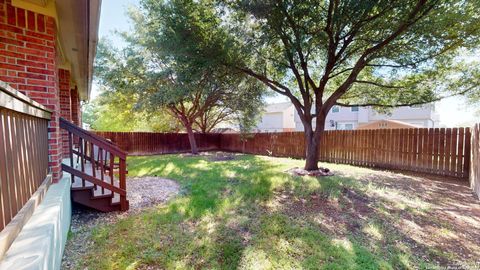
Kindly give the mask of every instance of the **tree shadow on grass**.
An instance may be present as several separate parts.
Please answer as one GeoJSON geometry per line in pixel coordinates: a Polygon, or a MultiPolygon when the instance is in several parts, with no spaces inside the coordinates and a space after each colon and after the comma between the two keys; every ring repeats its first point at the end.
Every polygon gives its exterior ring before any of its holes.
{"type": "MultiPolygon", "coordinates": [[[[423,266],[420,255],[432,256],[429,245],[420,242],[406,231],[399,227],[398,221],[406,214],[413,216],[404,220],[415,221],[428,215],[422,210],[411,212],[409,208],[395,210],[387,196],[377,196],[377,186],[370,187],[370,181],[339,175],[333,177],[309,178],[293,177],[284,173],[282,163],[253,156],[244,156],[232,161],[210,162],[200,157],[184,159],[174,155],[150,158],[134,158],[129,161],[129,170],[132,175],[150,174],[178,180],[184,189],[184,193],[166,206],[160,206],[130,218],[123,223],[108,227],[94,238],[98,243],[92,253],[99,253],[98,258],[90,260],[88,266],[100,261],[112,268],[124,268],[135,263],[139,266],[148,265],[164,268],[255,269],[266,268],[347,269],[409,268],[423,266]],[[116,251],[103,257],[110,248],[116,251]]],[[[394,189],[394,178],[385,182],[379,181],[372,184],[380,186],[384,183],[386,188],[394,189]]],[[[408,202],[410,196],[398,197],[408,202]]]]}
{"type": "Polygon", "coordinates": [[[135,264],[154,265],[167,268],[218,268],[222,269],[255,268],[260,264],[269,265],[273,268],[314,268],[326,266],[333,268],[363,268],[367,266],[376,268],[379,260],[358,244],[352,244],[348,247],[343,247],[311,225],[291,218],[283,214],[265,209],[264,204],[272,199],[279,190],[289,189],[299,197],[317,189],[339,197],[343,183],[341,179],[329,179],[318,186],[308,186],[315,182],[311,179],[305,181],[301,178],[294,178],[282,172],[279,165],[251,156],[246,156],[232,162],[203,163],[202,158],[181,160],[173,156],[157,160],[139,159],[134,161],[132,166],[139,166],[130,170],[136,174],[152,174],[178,180],[187,191],[166,207],[151,210],[109,228],[94,236],[99,251],[114,245],[118,250],[108,263],[122,268],[135,264]],[[255,257],[260,253],[265,255],[263,259],[255,257]],[[125,230],[135,226],[135,232],[125,230]]]}
{"type": "MultiPolygon", "coordinates": [[[[340,197],[344,187],[354,185],[354,181],[348,178],[336,177],[321,178],[320,185],[309,187],[315,180],[289,176],[279,170],[279,166],[258,158],[248,156],[243,159],[232,162],[211,164],[202,174],[199,179],[192,179],[185,184],[189,187],[188,199],[172,204],[167,212],[156,217],[161,220],[174,220],[171,215],[183,217],[177,221],[184,225],[189,224],[176,239],[189,238],[189,244],[182,242],[175,245],[185,251],[172,257],[177,260],[166,262],[156,262],[163,265],[172,266],[186,265],[211,268],[235,269],[241,266],[246,267],[260,263],[270,264],[273,268],[282,267],[324,268],[377,269],[384,261],[376,257],[358,243],[349,243],[346,247],[320,232],[311,224],[300,224],[282,213],[268,212],[252,205],[259,205],[271,199],[276,190],[290,190],[297,196],[303,196],[314,190],[332,197],[340,197]],[[266,256],[263,260],[254,256],[260,251],[266,256]],[[240,225],[231,221],[244,218],[240,225]],[[291,255],[296,250],[301,254],[291,255]],[[293,246],[289,250],[288,245],[293,246]]],[[[177,173],[185,176],[187,172],[198,169],[198,162],[184,163],[178,171],[170,172],[165,176],[178,177],[177,173]]],[[[166,173],[157,167],[160,173],[166,173]]]]}
{"type": "Polygon", "coordinates": [[[413,180],[396,175],[390,179],[374,179],[364,176],[358,177],[322,178],[318,179],[322,188],[299,201],[289,197],[283,198],[280,203],[283,207],[282,212],[299,219],[307,219],[316,224],[324,232],[334,237],[348,237],[352,242],[360,243],[386,260],[396,268],[430,266],[434,265],[449,266],[474,263],[471,258],[479,254],[478,245],[480,241],[473,216],[480,216],[474,213],[478,206],[472,206],[468,189],[463,190],[463,195],[457,203],[465,203],[466,210],[463,214],[455,213],[455,219],[447,216],[438,211],[450,203],[453,198],[457,199],[455,190],[452,198],[448,198],[451,192],[445,192],[443,187],[439,189],[431,187],[431,181],[427,178],[413,180]],[[409,191],[409,185],[422,185],[418,192],[409,191]],[[438,197],[447,196],[439,201],[430,201],[430,197],[438,197]],[[470,219],[471,223],[467,225],[466,218],[470,219]],[[404,181],[403,185],[398,185],[398,181],[404,181]],[[428,194],[421,191],[428,190],[428,194]],[[334,179],[334,183],[329,182],[334,179]]]}
{"type": "Polygon", "coordinates": [[[382,207],[388,210],[390,216],[402,221],[397,227],[416,242],[423,242],[434,253],[432,257],[443,257],[452,262],[472,263],[473,258],[480,256],[480,205],[477,198],[467,185],[468,181],[464,179],[416,173],[376,172],[360,180],[364,182],[369,182],[378,189],[382,189],[386,192],[367,192],[370,197],[378,201],[376,209],[382,207]]]}
{"type": "Polygon", "coordinates": [[[114,260],[126,267],[134,263],[158,265],[169,268],[195,265],[200,268],[211,268],[234,269],[238,267],[245,241],[249,237],[246,224],[250,223],[252,205],[259,204],[269,199],[272,193],[272,184],[269,179],[282,176],[270,163],[251,157],[243,157],[233,162],[207,162],[201,157],[181,160],[174,156],[154,160],[150,160],[143,157],[134,159],[129,168],[133,175],[155,175],[178,180],[185,190],[184,194],[165,207],[148,211],[140,216],[131,217],[137,220],[132,224],[141,224],[136,230],[139,234],[130,232],[126,233],[118,230],[122,225],[112,225],[110,233],[97,235],[99,244],[105,248],[110,245],[119,247],[121,256],[114,260]],[[135,250],[138,254],[130,256],[127,254],[135,250]],[[239,215],[243,217],[243,223],[238,223],[239,215]],[[144,243],[138,239],[145,239],[144,243]]]}
{"type": "Polygon", "coordinates": [[[358,244],[349,242],[348,240],[340,241],[336,241],[328,235],[324,234],[311,224],[294,220],[284,214],[276,213],[273,213],[262,216],[258,232],[254,240],[246,249],[243,255],[242,262],[242,266],[250,266],[250,269],[256,266],[275,269],[378,269],[385,264],[381,259],[375,257],[367,250],[358,244]]]}

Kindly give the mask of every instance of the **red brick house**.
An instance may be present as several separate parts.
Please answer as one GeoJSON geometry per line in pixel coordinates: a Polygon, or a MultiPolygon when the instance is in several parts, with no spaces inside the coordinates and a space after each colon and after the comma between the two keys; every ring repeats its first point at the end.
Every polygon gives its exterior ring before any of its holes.
{"type": "Polygon", "coordinates": [[[80,126],[81,121],[80,101],[88,98],[90,91],[92,76],[92,69],[96,46],[100,7],[100,1],[84,1],[66,0],[60,1],[38,0],[21,1],[17,0],[0,0],[0,79],[34,100],[45,106],[52,111],[52,119],[49,123],[49,146],[50,166],[55,182],[60,177],[62,153],[62,145],[66,147],[66,142],[62,140],[59,125],[59,116],[69,120],[80,126]]]}
{"type": "Polygon", "coordinates": [[[0,269],[58,269],[70,222],[71,200],[102,211],[127,210],[125,179],[125,153],[109,142],[80,128],[81,124],[81,102],[88,100],[90,94],[94,60],[97,42],[101,0],[0,0],[0,269]],[[25,253],[39,255],[27,263],[25,253]],[[27,245],[32,230],[38,239],[27,245]]]}

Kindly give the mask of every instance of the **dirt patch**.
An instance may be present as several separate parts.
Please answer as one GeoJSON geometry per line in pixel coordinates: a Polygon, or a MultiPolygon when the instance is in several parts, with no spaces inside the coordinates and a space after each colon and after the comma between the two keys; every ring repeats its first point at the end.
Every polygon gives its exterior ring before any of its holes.
{"type": "Polygon", "coordinates": [[[140,177],[130,178],[127,182],[127,192],[130,208],[129,212],[143,209],[143,208],[159,204],[167,201],[177,194],[178,194],[180,187],[178,183],[172,180],[162,178],[158,177],[152,177],[140,177]]]}
{"type": "Polygon", "coordinates": [[[237,155],[236,153],[221,152],[217,152],[208,157],[210,161],[227,161],[236,159],[237,155]]]}
{"type": "Polygon", "coordinates": [[[327,168],[320,168],[317,170],[309,171],[302,168],[296,167],[293,168],[286,171],[286,172],[292,175],[297,176],[312,176],[316,177],[321,176],[333,176],[334,174],[327,168]]]}
{"type": "Polygon", "coordinates": [[[185,153],[180,155],[183,157],[204,157],[208,159],[210,161],[226,161],[235,160],[237,156],[244,155],[240,153],[227,152],[217,151],[208,151],[206,152],[199,152],[199,153],[195,155],[190,153],[185,153]]]}
{"type": "Polygon", "coordinates": [[[198,152],[198,154],[193,154],[190,152],[179,154],[180,156],[185,157],[209,157],[219,155],[243,155],[240,153],[233,152],[217,151],[200,151],[202,152],[198,152]]]}
{"type": "Polygon", "coordinates": [[[156,177],[137,177],[127,179],[127,197],[129,201],[129,211],[123,212],[116,212],[104,213],[86,208],[78,205],[74,205],[72,210],[71,231],[70,237],[65,248],[62,264],[62,269],[77,269],[79,257],[92,245],[91,236],[92,229],[96,226],[102,224],[110,224],[115,222],[132,214],[137,213],[146,208],[164,203],[172,198],[179,193],[180,187],[178,183],[172,180],[156,177]]]}
{"type": "Polygon", "coordinates": [[[200,152],[197,154],[193,154],[190,152],[186,152],[188,153],[184,153],[178,154],[182,157],[196,157],[207,156],[211,155],[211,152],[200,152]]]}
{"type": "MultiPolygon", "coordinates": [[[[426,175],[416,175],[371,170],[363,175],[348,175],[356,180],[358,185],[345,185],[338,196],[332,197],[321,192],[298,198],[288,191],[276,194],[277,205],[282,205],[282,211],[291,217],[307,220],[318,225],[320,229],[335,238],[352,237],[361,241],[372,248],[386,253],[413,254],[432,264],[450,267],[461,265],[468,267],[474,266],[480,257],[480,203],[470,190],[467,181],[426,175]]],[[[335,172],[339,175],[346,175],[341,172],[335,172]]]]}

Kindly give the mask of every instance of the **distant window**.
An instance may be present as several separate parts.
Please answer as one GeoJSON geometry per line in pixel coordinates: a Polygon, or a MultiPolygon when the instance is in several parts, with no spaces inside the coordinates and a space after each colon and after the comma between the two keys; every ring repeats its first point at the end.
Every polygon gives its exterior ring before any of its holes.
{"type": "Polygon", "coordinates": [[[358,112],[359,111],[359,107],[357,106],[353,106],[355,107],[351,107],[351,111],[354,112],[358,112]]]}
{"type": "Polygon", "coordinates": [[[337,123],[336,128],[338,130],[353,130],[354,128],[354,124],[352,123],[337,123]]]}
{"type": "Polygon", "coordinates": [[[332,112],[335,113],[339,112],[339,107],[337,106],[333,106],[332,108],[332,112]]]}
{"type": "Polygon", "coordinates": [[[329,123],[330,121],[330,127],[335,127],[335,123],[334,120],[330,120],[329,123]]]}

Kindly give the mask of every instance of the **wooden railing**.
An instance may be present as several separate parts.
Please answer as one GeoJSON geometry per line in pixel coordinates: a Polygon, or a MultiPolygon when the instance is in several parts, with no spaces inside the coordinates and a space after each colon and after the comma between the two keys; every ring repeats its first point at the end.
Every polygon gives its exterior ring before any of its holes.
{"type": "Polygon", "coordinates": [[[48,161],[48,122],[51,116],[51,112],[41,105],[18,92],[4,83],[0,81],[0,230],[3,230],[6,225],[11,221],[37,190],[47,177],[49,172],[48,161]]]}
{"type": "Polygon", "coordinates": [[[126,153],[114,144],[103,138],[87,131],[60,117],[60,127],[68,132],[69,152],[70,165],[62,164],[62,169],[72,175],[72,187],[83,188],[88,187],[88,182],[93,184],[95,190],[98,190],[97,196],[107,195],[113,193],[119,196],[120,207],[122,211],[128,210],[128,202],[126,196],[126,153]],[[118,174],[118,178],[115,178],[116,174],[118,174]]]}

